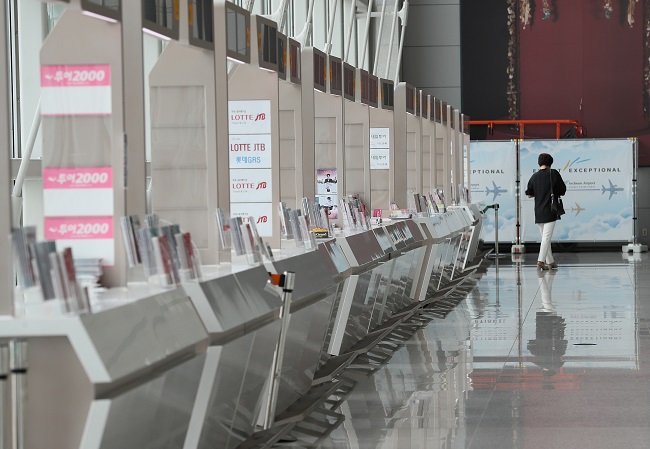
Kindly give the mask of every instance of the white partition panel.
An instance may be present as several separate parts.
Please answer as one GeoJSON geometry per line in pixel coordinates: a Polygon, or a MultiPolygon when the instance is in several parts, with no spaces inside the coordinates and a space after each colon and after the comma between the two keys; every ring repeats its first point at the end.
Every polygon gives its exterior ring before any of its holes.
{"type": "MultiPolygon", "coordinates": [[[[499,204],[499,242],[516,242],[517,209],[516,194],[517,162],[517,145],[515,141],[474,141],[472,145],[470,164],[471,193],[472,201],[482,209],[488,205],[499,204]]],[[[493,211],[488,211],[484,223],[483,239],[487,242],[495,242],[495,215],[493,211]]]]}

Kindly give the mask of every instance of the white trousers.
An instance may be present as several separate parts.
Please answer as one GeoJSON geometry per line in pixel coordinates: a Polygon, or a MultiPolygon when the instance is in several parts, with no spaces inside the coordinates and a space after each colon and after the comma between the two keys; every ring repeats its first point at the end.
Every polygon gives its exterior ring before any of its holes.
{"type": "Polygon", "coordinates": [[[538,223],[542,237],[540,248],[540,251],[538,259],[539,262],[544,262],[548,264],[554,263],[554,260],[551,249],[551,241],[555,226],[556,222],[550,222],[548,223],[538,223]]]}

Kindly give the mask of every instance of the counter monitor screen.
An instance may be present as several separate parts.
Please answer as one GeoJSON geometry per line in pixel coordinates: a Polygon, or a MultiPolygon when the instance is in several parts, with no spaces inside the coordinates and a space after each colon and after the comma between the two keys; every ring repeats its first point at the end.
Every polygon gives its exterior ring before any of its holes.
{"type": "Polygon", "coordinates": [[[394,85],[393,81],[389,80],[382,79],[380,80],[381,88],[381,101],[382,109],[390,110],[394,110],[394,85]]]}
{"type": "Polygon", "coordinates": [[[406,111],[411,114],[415,114],[415,89],[411,86],[407,84],[406,87],[406,111]]]}
{"type": "Polygon", "coordinates": [[[415,115],[420,117],[421,113],[421,97],[422,93],[421,90],[415,89],[415,115]]]}
{"type": "Polygon", "coordinates": [[[455,116],[455,110],[452,108],[450,108],[449,117],[449,121],[451,129],[456,129],[455,116]]]}
{"type": "Polygon", "coordinates": [[[463,129],[463,133],[470,135],[470,117],[467,115],[463,114],[462,117],[463,129]]]}
{"type": "MultiPolygon", "coordinates": [[[[245,63],[250,63],[250,13],[246,10],[230,2],[226,2],[226,13],[227,57],[245,63]]],[[[207,0],[202,3],[208,3],[212,4],[212,0],[207,0]]]]}
{"type": "Polygon", "coordinates": [[[330,89],[330,93],[336,95],[342,95],[343,91],[342,68],[342,63],[341,59],[329,55],[329,71],[330,89]]]}
{"type": "Polygon", "coordinates": [[[214,45],[213,32],[213,5],[212,1],[206,0],[193,0],[188,3],[189,37],[190,44],[205,48],[212,49],[214,45]]]}
{"type": "Polygon", "coordinates": [[[170,0],[143,0],[142,4],[143,24],[143,29],[155,35],[161,35],[176,40],[178,39],[179,27],[178,19],[179,13],[178,7],[178,2],[173,2],[170,0]]]}
{"type": "Polygon", "coordinates": [[[434,109],[435,121],[438,123],[442,123],[442,105],[441,101],[437,98],[434,97],[434,109]]]}
{"type": "Polygon", "coordinates": [[[325,54],[314,48],[314,88],[323,92],[326,92],[326,73],[327,67],[325,54]]]}
{"type": "Polygon", "coordinates": [[[277,32],[277,50],[278,72],[279,79],[286,80],[287,68],[286,61],[287,63],[287,38],[284,34],[277,32]]]}
{"type": "Polygon", "coordinates": [[[429,103],[427,95],[423,92],[421,92],[421,114],[422,118],[428,119],[429,117],[429,103]]]}
{"type": "MultiPolygon", "coordinates": [[[[121,21],[121,0],[81,0],[81,5],[83,10],[118,21],[121,21]]],[[[169,1],[171,7],[171,0],[170,2],[169,1]]]]}
{"type": "Polygon", "coordinates": [[[441,110],[442,124],[447,125],[448,123],[448,106],[446,102],[442,102],[441,105],[441,110]]]}
{"type": "Polygon", "coordinates": [[[429,96],[429,117],[430,121],[435,121],[435,110],[436,112],[435,105],[435,97],[431,96],[429,96]]]}
{"type": "Polygon", "coordinates": [[[289,37],[288,41],[289,49],[289,71],[291,83],[292,82],[296,84],[301,84],[301,47],[299,43],[289,37]]]}
{"type": "Polygon", "coordinates": [[[278,67],[278,50],[277,46],[278,42],[277,33],[277,27],[276,23],[272,21],[259,16],[257,16],[257,32],[259,59],[259,66],[269,70],[277,71],[278,67]]]}
{"type": "Polygon", "coordinates": [[[355,101],[355,93],[356,73],[356,69],[349,64],[345,63],[343,65],[343,94],[344,98],[350,101],[355,101]]]}
{"type": "Polygon", "coordinates": [[[364,70],[360,70],[360,96],[362,104],[369,104],[369,73],[364,70]]]}
{"type": "Polygon", "coordinates": [[[378,78],[373,75],[369,75],[368,96],[368,104],[376,109],[378,106],[378,78]]]}

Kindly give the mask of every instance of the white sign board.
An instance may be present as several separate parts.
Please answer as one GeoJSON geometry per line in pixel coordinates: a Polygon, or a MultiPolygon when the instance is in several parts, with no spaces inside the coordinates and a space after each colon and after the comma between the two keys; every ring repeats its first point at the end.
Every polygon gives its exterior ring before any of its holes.
{"type": "Polygon", "coordinates": [[[252,134],[271,134],[271,104],[270,100],[234,100],[229,102],[229,135],[252,134]]]}
{"type": "Polygon", "coordinates": [[[270,169],[272,165],[271,151],[272,143],[271,134],[265,135],[230,135],[229,140],[229,165],[231,169],[234,168],[248,169],[255,168],[266,168],[270,169]]]}
{"type": "Polygon", "coordinates": [[[272,198],[272,143],[271,104],[270,100],[234,100],[229,102],[229,156],[230,178],[230,202],[231,216],[251,216],[256,222],[261,237],[271,237],[273,229],[272,198]]]}
{"type": "Polygon", "coordinates": [[[370,170],[388,170],[389,168],[390,134],[390,128],[370,128],[370,170]]]}
{"type": "Polygon", "coordinates": [[[255,221],[260,236],[271,236],[273,231],[272,227],[273,207],[271,202],[267,202],[263,203],[235,203],[231,204],[231,217],[252,217],[255,221]]]}
{"type": "Polygon", "coordinates": [[[272,169],[259,169],[255,170],[251,169],[230,169],[230,195],[231,203],[259,203],[272,202],[271,180],[272,176],[272,169]]]}

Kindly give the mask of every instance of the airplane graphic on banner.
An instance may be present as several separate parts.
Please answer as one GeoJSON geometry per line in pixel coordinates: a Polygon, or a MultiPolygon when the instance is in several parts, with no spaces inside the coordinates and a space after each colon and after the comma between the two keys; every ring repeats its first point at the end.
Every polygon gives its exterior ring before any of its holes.
{"type": "Polygon", "coordinates": [[[506,189],[501,189],[499,185],[498,187],[494,181],[492,181],[493,187],[491,191],[488,185],[487,187],[486,185],[485,190],[486,196],[490,195],[488,194],[493,194],[493,201],[499,196],[503,193],[507,193],[509,191],[506,189]]]}
{"type": "Polygon", "coordinates": [[[607,180],[609,181],[609,187],[604,187],[606,186],[602,185],[602,193],[609,192],[609,198],[607,199],[611,199],[613,195],[620,191],[622,191],[625,189],[621,188],[616,186],[618,185],[613,184],[611,180],[607,180]]]}
{"type": "Polygon", "coordinates": [[[575,205],[577,207],[571,207],[571,211],[574,212],[576,212],[575,216],[577,216],[583,211],[587,209],[583,208],[576,202],[575,205]]]}

